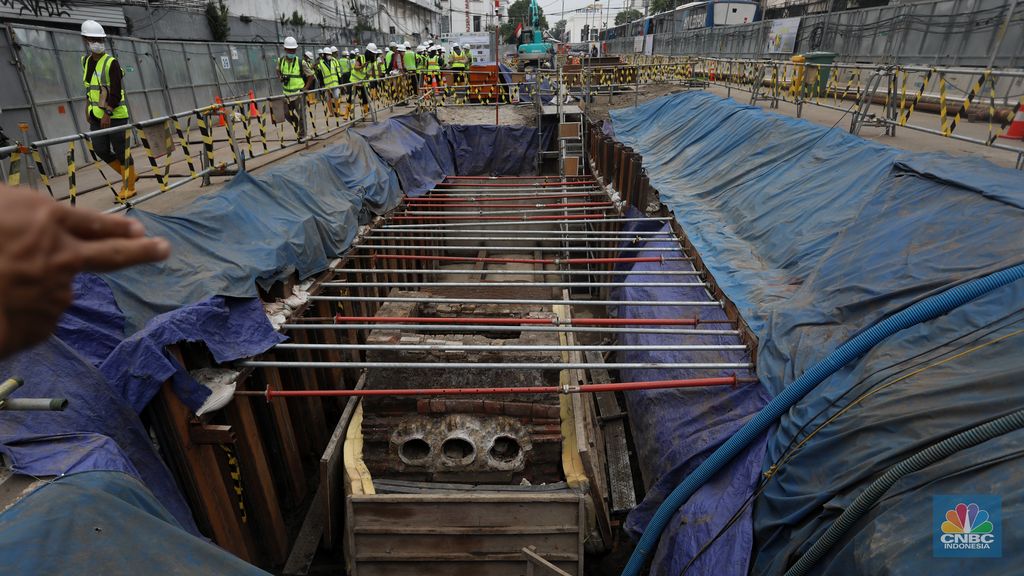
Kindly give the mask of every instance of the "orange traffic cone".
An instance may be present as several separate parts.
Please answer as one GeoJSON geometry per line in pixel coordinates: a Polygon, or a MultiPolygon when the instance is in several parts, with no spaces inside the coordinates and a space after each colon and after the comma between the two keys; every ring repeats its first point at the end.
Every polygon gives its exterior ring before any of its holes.
{"type": "Polygon", "coordinates": [[[1024,106],[1018,105],[1015,115],[1007,133],[999,136],[1001,138],[1017,140],[1024,140],[1024,106]]]}
{"type": "Polygon", "coordinates": [[[249,114],[250,118],[259,118],[259,112],[256,106],[255,99],[254,91],[250,89],[248,96],[250,101],[249,106],[249,114]]]}
{"type": "Polygon", "coordinates": [[[226,121],[225,117],[223,113],[223,104],[222,100],[220,96],[215,96],[215,104],[217,104],[217,110],[219,117],[219,126],[226,126],[226,121]]]}

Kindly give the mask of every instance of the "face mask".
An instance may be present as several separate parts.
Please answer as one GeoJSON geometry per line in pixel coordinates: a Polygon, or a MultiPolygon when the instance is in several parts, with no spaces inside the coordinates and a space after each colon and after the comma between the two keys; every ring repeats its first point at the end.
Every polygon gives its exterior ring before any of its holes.
{"type": "Polygon", "coordinates": [[[295,53],[286,53],[286,57],[291,58],[293,59],[297,57],[297,54],[295,53]]]}
{"type": "Polygon", "coordinates": [[[105,45],[100,42],[88,42],[88,48],[90,52],[96,54],[102,54],[105,50],[105,45]]]}

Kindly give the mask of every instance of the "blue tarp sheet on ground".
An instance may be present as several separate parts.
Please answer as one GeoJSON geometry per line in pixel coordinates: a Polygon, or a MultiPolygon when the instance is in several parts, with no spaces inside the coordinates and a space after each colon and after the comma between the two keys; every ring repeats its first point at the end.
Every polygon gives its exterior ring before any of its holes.
{"type": "MultiPolygon", "coordinates": [[[[727,295],[735,302],[759,339],[758,376],[772,395],[855,333],[934,292],[1024,260],[1024,192],[1019,173],[981,160],[902,151],[699,91],[663,97],[636,108],[611,111],[617,138],[643,155],[645,169],[727,295]]],[[[849,502],[890,465],[947,435],[1024,406],[1020,388],[1024,287],[1020,281],[961,307],[956,312],[893,336],[819,386],[787,414],[768,438],[763,467],[774,473],[755,505],[753,574],[778,574],[824,530],[849,502]]],[[[876,574],[941,571],[951,565],[931,556],[931,495],[982,493],[1002,495],[1005,522],[1016,522],[1024,503],[1019,483],[1020,453],[1008,436],[902,479],[875,512],[876,521],[860,523],[817,568],[822,572],[876,574]]],[[[731,511],[740,509],[746,494],[733,494],[714,503],[731,511]]],[[[1004,573],[1006,567],[996,563],[971,563],[971,573],[1004,573]]],[[[703,458],[728,434],[711,434],[700,439],[703,458]]],[[[703,541],[676,548],[673,555],[690,556],[703,541]]],[[[1021,530],[1006,530],[1006,545],[1021,542],[1021,530]]],[[[743,538],[745,532],[734,528],[719,540],[743,538]]],[[[641,458],[661,458],[658,450],[641,458]]]]}
{"type": "Polygon", "coordinates": [[[170,473],[158,455],[134,410],[107,382],[101,373],[56,337],[28,351],[0,361],[0,373],[5,378],[17,376],[26,382],[12,397],[65,397],[70,402],[64,412],[30,412],[0,411],[0,451],[9,457],[14,471],[37,476],[59,475],[94,470],[111,470],[127,473],[140,479],[172,514],[178,523],[193,533],[197,533],[191,514],[170,473]]]}
{"type": "MultiPolygon", "coordinates": [[[[768,396],[760,385],[745,384],[739,387],[637,391],[625,393],[633,439],[639,454],[660,456],[639,460],[647,491],[646,497],[627,518],[626,530],[638,537],[663,499],[706,455],[707,439],[729,436],[766,402],[768,396]]],[[[717,482],[707,485],[675,515],[654,559],[655,573],[675,576],[692,559],[692,552],[710,540],[729,520],[733,510],[723,503],[742,499],[748,494],[760,474],[763,444],[748,449],[717,482]]],[[[661,301],[711,301],[705,289],[697,287],[650,287],[649,282],[693,282],[694,276],[644,275],[648,271],[694,271],[690,261],[670,261],[663,263],[638,263],[630,269],[635,272],[622,279],[627,285],[610,293],[613,299],[636,302],[661,301]]],[[[746,567],[752,540],[748,509],[733,538],[720,540],[690,566],[694,574],[741,573],[746,567]]],[[[618,362],[750,362],[749,354],[744,351],[728,352],[631,351],[618,354],[618,362]]],[[[629,318],[674,318],[697,317],[707,320],[727,319],[723,311],[718,307],[630,305],[617,310],[618,316],[629,318]]],[[[738,336],[682,336],[671,334],[642,334],[625,332],[620,335],[620,344],[631,346],[671,345],[675,344],[724,345],[741,344],[738,336]]],[[[620,370],[620,381],[668,380],[727,375],[749,376],[749,372],[672,369],[652,370],[625,370],[620,370]]],[[[625,231],[672,232],[666,223],[653,221],[627,223],[625,231]]],[[[680,252],[640,251],[629,256],[646,257],[679,257],[680,252]]],[[[679,248],[675,242],[650,240],[636,246],[646,248],[679,248]]],[[[631,208],[626,217],[635,218],[643,215],[631,208]]]]}
{"type": "Polygon", "coordinates": [[[7,575],[148,574],[191,576],[202,574],[227,574],[243,576],[258,576],[267,574],[212,544],[181,530],[182,524],[135,479],[117,472],[89,472],[71,475],[41,487],[0,515],[0,572],[7,575]],[[107,551],[98,555],[98,548],[107,551]]]}

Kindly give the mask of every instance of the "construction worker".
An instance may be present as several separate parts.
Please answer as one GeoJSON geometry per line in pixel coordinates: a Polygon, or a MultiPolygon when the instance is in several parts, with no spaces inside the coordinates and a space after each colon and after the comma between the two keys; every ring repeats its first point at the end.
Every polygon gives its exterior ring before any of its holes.
{"type": "Polygon", "coordinates": [[[463,51],[467,56],[468,61],[467,68],[471,68],[474,62],[474,58],[471,50],[471,46],[468,44],[463,44],[462,47],[463,51]]]}
{"type": "Polygon", "coordinates": [[[319,50],[321,57],[317,64],[317,73],[323,88],[325,88],[324,95],[328,108],[332,114],[337,113],[337,101],[340,95],[340,91],[338,87],[338,68],[331,57],[331,49],[329,47],[319,50]]]}
{"type": "Polygon", "coordinates": [[[294,37],[285,37],[284,44],[285,56],[279,59],[277,65],[277,70],[288,105],[287,119],[292,123],[299,140],[304,140],[306,132],[305,109],[306,101],[302,94],[311,88],[315,79],[313,72],[303,59],[299,58],[297,53],[298,45],[294,37]]]}
{"type": "Polygon", "coordinates": [[[451,67],[453,71],[453,83],[458,84],[466,84],[467,78],[466,72],[468,68],[469,60],[467,54],[463,51],[458,42],[454,42],[452,46],[450,57],[451,67]]]}
{"type": "Polygon", "coordinates": [[[403,60],[403,66],[412,90],[413,95],[418,94],[419,85],[418,78],[419,67],[417,54],[411,48],[409,42],[405,42],[399,49],[403,60]]]}
{"type": "Polygon", "coordinates": [[[358,84],[353,89],[361,97],[363,112],[364,116],[369,113],[369,81],[375,77],[375,62],[376,56],[379,51],[376,45],[372,42],[367,45],[363,54],[359,54],[355,57],[350,74],[350,81],[358,84]]]}
{"type": "Polygon", "coordinates": [[[440,46],[432,46],[428,52],[426,69],[427,71],[425,82],[425,86],[433,86],[436,95],[438,87],[441,83],[441,71],[443,64],[443,58],[441,54],[440,46]]]}
{"type": "MultiPolygon", "coordinates": [[[[116,59],[107,53],[105,47],[106,34],[102,26],[94,20],[87,20],[81,24],[81,35],[89,54],[81,59],[83,70],[83,82],[87,95],[87,117],[89,126],[92,131],[128,124],[129,115],[124,91],[122,70],[116,59]]],[[[115,170],[122,177],[122,188],[116,199],[123,202],[135,196],[136,171],[130,155],[126,156],[126,146],[127,132],[118,132],[113,134],[95,136],[91,138],[96,155],[115,170]]]]}

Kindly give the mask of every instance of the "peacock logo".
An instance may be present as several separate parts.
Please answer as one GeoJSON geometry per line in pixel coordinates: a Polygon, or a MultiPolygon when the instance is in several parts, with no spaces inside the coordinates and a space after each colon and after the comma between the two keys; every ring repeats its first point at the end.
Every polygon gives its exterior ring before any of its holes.
{"type": "Polygon", "coordinates": [[[974,503],[966,504],[960,503],[945,513],[945,520],[940,527],[944,534],[991,534],[994,529],[993,524],[989,520],[989,513],[974,503]]]}

